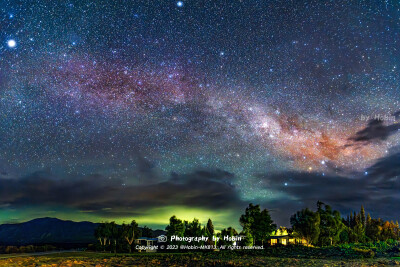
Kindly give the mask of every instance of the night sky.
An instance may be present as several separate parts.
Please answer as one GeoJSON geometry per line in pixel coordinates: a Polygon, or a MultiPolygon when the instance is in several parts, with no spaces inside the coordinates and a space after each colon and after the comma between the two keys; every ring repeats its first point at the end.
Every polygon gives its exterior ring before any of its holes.
{"type": "Polygon", "coordinates": [[[173,214],[184,219],[198,218],[203,222],[211,216],[216,227],[238,226],[238,218],[248,204],[253,202],[271,210],[272,218],[280,225],[287,225],[291,214],[304,207],[314,208],[318,199],[345,213],[360,208],[361,203],[371,215],[397,220],[400,207],[400,142],[399,138],[400,64],[400,5],[392,0],[368,1],[267,1],[243,0],[209,1],[196,0],[176,1],[14,1],[4,0],[0,5],[0,222],[17,222],[45,216],[76,220],[105,221],[136,221],[155,227],[164,227],[173,214]]]}

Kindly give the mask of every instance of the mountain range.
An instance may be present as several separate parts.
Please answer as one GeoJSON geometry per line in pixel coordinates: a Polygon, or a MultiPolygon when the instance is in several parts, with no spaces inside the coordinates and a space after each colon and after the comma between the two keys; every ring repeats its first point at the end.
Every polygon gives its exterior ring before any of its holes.
{"type": "Polygon", "coordinates": [[[54,218],[44,217],[21,223],[9,224],[4,224],[0,225],[0,244],[5,245],[45,244],[68,243],[91,243],[95,241],[94,235],[94,231],[99,224],[85,221],[86,222],[76,222],[54,218]]]}
{"type": "MultiPolygon", "coordinates": [[[[44,217],[46,218],[39,218],[29,221],[21,223],[5,224],[0,225],[0,245],[11,245],[44,244],[87,244],[96,242],[94,235],[94,231],[98,227],[99,223],[95,223],[86,221],[80,222],[76,222],[68,220],[62,220],[55,218],[44,217]]],[[[165,233],[164,231],[160,230],[153,231],[153,235],[157,236],[165,233]]]]}

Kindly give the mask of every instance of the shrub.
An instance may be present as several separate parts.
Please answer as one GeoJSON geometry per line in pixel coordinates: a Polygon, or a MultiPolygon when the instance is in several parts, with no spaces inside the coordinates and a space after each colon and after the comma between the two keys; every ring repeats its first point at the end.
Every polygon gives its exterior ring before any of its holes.
{"type": "Polygon", "coordinates": [[[15,246],[7,246],[5,250],[5,253],[9,254],[12,253],[18,253],[19,251],[19,249],[15,246]]]}
{"type": "Polygon", "coordinates": [[[371,258],[375,257],[375,252],[373,250],[369,249],[353,248],[353,251],[357,253],[355,254],[358,254],[364,258],[371,258]]]}

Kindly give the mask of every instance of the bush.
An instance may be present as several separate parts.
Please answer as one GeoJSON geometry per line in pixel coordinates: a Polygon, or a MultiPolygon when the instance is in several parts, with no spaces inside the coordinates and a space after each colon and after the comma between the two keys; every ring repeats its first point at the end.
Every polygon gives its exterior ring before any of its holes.
{"type": "Polygon", "coordinates": [[[353,251],[357,254],[363,257],[364,258],[374,258],[375,256],[375,252],[373,250],[369,249],[363,249],[357,248],[353,248],[353,251]]]}
{"type": "Polygon", "coordinates": [[[6,255],[7,254],[14,253],[18,253],[19,251],[19,249],[15,246],[7,246],[5,250],[6,255]]]}

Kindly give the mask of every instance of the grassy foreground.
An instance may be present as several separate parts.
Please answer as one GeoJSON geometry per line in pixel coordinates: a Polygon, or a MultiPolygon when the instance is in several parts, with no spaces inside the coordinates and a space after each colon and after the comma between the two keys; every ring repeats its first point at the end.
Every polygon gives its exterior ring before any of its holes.
{"type": "Polygon", "coordinates": [[[168,253],[159,253],[153,254],[149,253],[119,254],[115,257],[114,254],[86,252],[69,252],[65,253],[57,253],[49,255],[31,256],[15,256],[8,258],[0,258],[0,266],[195,266],[389,266],[400,265],[400,258],[394,258],[355,259],[302,259],[290,258],[272,257],[257,255],[240,255],[220,253],[182,253],[178,254],[168,253]]]}

